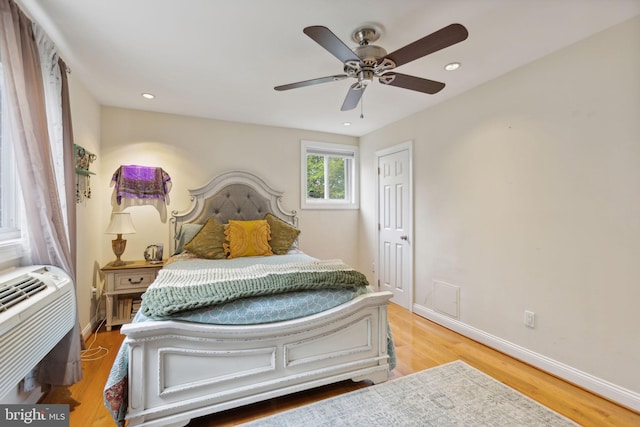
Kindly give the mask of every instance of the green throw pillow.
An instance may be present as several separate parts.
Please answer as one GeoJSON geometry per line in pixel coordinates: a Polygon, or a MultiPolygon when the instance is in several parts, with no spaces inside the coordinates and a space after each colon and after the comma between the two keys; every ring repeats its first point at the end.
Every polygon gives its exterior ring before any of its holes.
{"type": "Polygon", "coordinates": [[[214,259],[226,259],[226,254],[223,248],[223,243],[225,243],[224,225],[215,218],[210,217],[200,231],[194,236],[192,240],[185,244],[184,249],[191,253],[192,253],[201,258],[214,259]]]}
{"type": "Polygon", "coordinates": [[[286,254],[292,246],[300,233],[300,230],[268,212],[263,219],[266,219],[270,227],[271,233],[271,238],[268,243],[271,247],[274,254],[281,255],[286,254]]]}

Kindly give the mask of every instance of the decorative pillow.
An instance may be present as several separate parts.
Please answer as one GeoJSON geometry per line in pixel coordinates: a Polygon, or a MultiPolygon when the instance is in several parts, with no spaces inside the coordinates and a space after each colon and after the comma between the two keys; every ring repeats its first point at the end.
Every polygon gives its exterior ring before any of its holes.
{"type": "Polygon", "coordinates": [[[186,244],[184,245],[184,249],[191,253],[192,253],[201,258],[214,259],[226,259],[226,254],[223,245],[225,238],[224,225],[215,218],[214,217],[210,217],[199,232],[186,244]]]}
{"type": "Polygon", "coordinates": [[[180,229],[177,235],[177,239],[175,255],[181,253],[184,249],[184,245],[192,240],[199,231],[203,228],[203,224],[183,224],[180,229]]]}
{"type": "Polygon", "coordinates": [[[300,233],[300,230],[289,224],[281,219],[270,213],[267,213],[264,218],[270,226],[271,236],[269,243],[272,249],[273,253],[280,255],[286,254],[292,246],[300,233]]]}
{"type": "Polygon", "coordinates": [[[270,228],[268,222],[264,220],[243,221],[229,220],[229,222],[224,228],[224,233],[228,243],[224,243],[223,247],[229,258],[234,258],[252,256],[259,256],[274,255],[269,244],[270,232],[270,228]]]}

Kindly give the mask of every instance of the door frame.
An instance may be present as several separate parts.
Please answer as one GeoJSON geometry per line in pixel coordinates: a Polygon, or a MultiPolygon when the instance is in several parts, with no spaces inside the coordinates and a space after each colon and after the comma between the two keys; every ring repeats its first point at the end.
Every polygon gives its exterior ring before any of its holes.
{"type": "Polygon", "coordinates": [[[408,167],[409,169],[408,175],[409,179],[408,188],[409,202],[409,223],[408,242],[410,247],[408,251],[409,257],[409,276],[408,280],[409,284],[409,311],[413,313],[414,297],[414,234],[414,228],[413,213],[414,209],[413,198],[413,140],[408,141],[389,147],[379,150],[375,152],[375,163],[376,179],[375,204],[376,208],[375,221],[376,248],[375,259],[375,279],[378,290],[380,290],[380,247],[381,243],[380,234],[380,179],[379,162],[381,157],[402,151],[407,150],[409,155],[408,167]]]}

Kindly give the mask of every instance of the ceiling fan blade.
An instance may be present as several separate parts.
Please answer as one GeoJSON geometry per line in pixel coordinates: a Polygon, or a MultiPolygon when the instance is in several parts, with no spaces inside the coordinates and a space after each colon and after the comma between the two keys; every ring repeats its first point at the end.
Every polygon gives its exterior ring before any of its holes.
{"type": "Polygon", "coordinates": [[[386,58],[390,59],[395,63],[397,67],[465,40],[468,36],[468,31],[462,24],[452,24],[437,31],[401,48],[387,55],[386,58]]]}
{"type": "Polygon", "coordinates": [[[430,94],[435,94],[445,87],[444,83],[408,75],[398,73],[394,73],[386,73],[379,78],[379,82],[387,85],[394,86],[430,94]]]}
{"type": "Polygon", "coordinates": [[[358,104],[367,86],[362,86],[358,83],[354,83],[350,88],[346,96],[340,111],[346,111],[354,109],[358,104]]]}
{"type": "Polygon", "coordinates": [[[347,75],[333,75],[335,76],[330,76],[308,80],[274,87],[275,90],[280,91],[303,87],[313,85],[329,82],[336,81],[344,79],[348,77],[347,75]]]}
{"type": "Polygon", "coordinates": [[[304,28],[303,32],[323,47],[329,52],[336,57],[343,63],[350,61],[360,62],[360,58],[346,45],[334,34],[327,28],[323,26],[312,26],[304,28]]]}

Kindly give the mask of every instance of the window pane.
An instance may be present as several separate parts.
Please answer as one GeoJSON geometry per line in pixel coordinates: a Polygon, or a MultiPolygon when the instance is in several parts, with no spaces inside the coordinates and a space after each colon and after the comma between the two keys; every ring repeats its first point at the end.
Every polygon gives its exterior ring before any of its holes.
{"type": "Polygon", "coordinates": [[[340,200],[344,200],[346,197],[345,185],[346,181],[345,177],[346,169],[345,164],[347,159],[340,157],[328,157],[329,167],[329,175],[328,179],[329,187],[329,199],[340,200]]]}
{"type": "Polygon", "coordinates": [[[324,199],[324,156],[312,155],[307,155],[307,198],[312,199],[324,199]]]}
{"type": "Polygon", "coordinates": [[[19,212],[18,185],[12,147],[9,137],[9,133],[3,83],[4,83],[2,66],[0,63],[0,241],[6,241],[20,238],[19,219],[19,212]]]}

